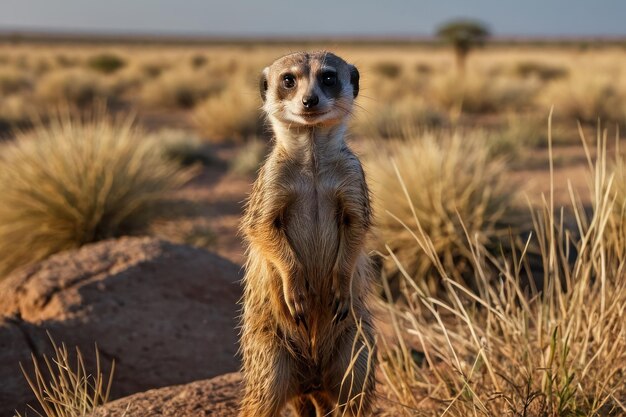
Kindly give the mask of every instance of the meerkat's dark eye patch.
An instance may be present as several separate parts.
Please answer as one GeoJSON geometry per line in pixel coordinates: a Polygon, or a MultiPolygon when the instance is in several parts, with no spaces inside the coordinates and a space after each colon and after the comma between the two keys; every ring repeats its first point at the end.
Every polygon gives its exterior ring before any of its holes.
{"type": "Polygon", "coordinates": [[[282,77],[282,83],[283,87],[287,89],[291,89],[295,87],[296,85],[296,80],[295,75],[287,73],[289,74],[284,74],[282,77]]]}
{"type": "Polygon", "coordinates": [[[324,71],[321,76],[322,83],[327,86],[334,86],[337,82],[337,76],[336,72],[332,71],[324,71]]]}

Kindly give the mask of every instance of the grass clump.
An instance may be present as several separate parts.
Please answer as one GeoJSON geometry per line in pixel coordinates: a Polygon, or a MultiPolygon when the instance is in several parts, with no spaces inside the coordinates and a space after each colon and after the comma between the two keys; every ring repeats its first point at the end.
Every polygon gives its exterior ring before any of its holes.
{"type": "MultiPolygon", "coordinates": [[[[23,373],[40,406],[40,411],[28,404],[28,408],[41,417],[85,417],[97,407],[104,404],[108,401],[113,379],[115,363],[112,362],[108,379],[103,375],[97,344],[95,348],[96,373],[88,373],[82,353],[76,347],[75,360],[75,365],[65,344],[57,345],[48,333],[54,351],[54,355],[51,359],[44,355],[41,361],[32,354],[32,361],[34,368],[33,376],[29,374],[21,363],[20,366],[23,373]]],[[[23,417],[19,412],[14,417],[23,417]]]]}
{"type": "Polygon", "coordinates": [[[126,64],[125,60],[117,55],[110,53],[103,53],[90,57],[87,61],[87,65],[92,69],[105,74],[110,74],[115,72],[124,67],[126,64]]]}
{"type": "Polygon", "coordinates": [[[0,68],[0,97],[21,92],[21,91],[28,90],[32,87],[32,82],[28,76],[24,74],[24,71],[20,71],[14,68],[6,67],[4,68],[0,68]]]}
{"type": "Polygon", "coordinates": [[[443,107],[451,110],[460,109],[464,112],[470,114],[496,113],[508,110],[520,111],[532,107],[538,87],[537,83],[532,80],[522,80],[500,77],[494,78],[483,75],[462,78],[454,77],[443,77],[432,86],[431,93],[432,99],[443,107]]]}
{"type": "MultiPolygon", "coordinates": [[[[507,236],[509,228],[507,221],[516,221],[512,207],[515,201],[515,188],[504,178],[505,166],[503,160],[491,158],[489,149],[483,137],[465,137],[460,134],[441,137],[427,133],[420,137],[410,137],[404,140],[390,141],[382,150],[379,143],[371,152],[366,167],[371,184],[375,210],[378,214],[377,231],[380,251],[386,252],[385,247],[389,247],[401,264],[404,271],[426,291],[434,294],[441,288],[441,282],[431,258],[423,249],[414,244],[413,232],[418,224],[431,239],[436,254],[446,267],[453,270],[453,277],[462,283],[470,277],[472,269],[472,252],[466,242],[463,227],[467,229],[474,240],[494,249],[502,237],[507,236]],[[401,187],[398,182],[398,174],[404,180],[401,187]]],[[[385,262],[385,269],[390,276],[397,277],[400,271],[396,263],[389,259],[385,262]]]]}
{"type": "Polygon", "coordinates": [[[170,129],[164,129],[152,135],[149,138],[154,141],[156,146],[161,148],[165,158],[185,166],[199,164],[208,166],[218,163],[218,158],[213,152],[210,145],[202,142],[197,136],[184,130],[170,129]]]}
{"type": "Polygon", "coordinates": [[[260,110],[260,99],[251,91],[238,87],[230,87],[217,96],[212,96],[200,103],[194,111],[194,121],[201,135],[210,142],[241,142],[248,138],[262,134],[263,128],[260,110]]]}
{"type": "Polygon", "coordinates": [[[536,61],[522,61],[515,64],[513,72],[517,75],[524,78],[535,77],[543,81],[549,81],[562,78],[567,77],[569,73],[566,67],[552,65],[536,61]]]}
{"type": "Polygon", "coordinates": [[[200,54],[196,54],[191,57],[190,62],[192,68],[197,69],[201,68],[205,66],[206,66],[209,61],[209,59],[206,55],[200,54]]]}
{"type": "Polygon", "coordinates": [[[370,104],[365,106],[359,113],[352,125],[354,132],[360,136],[371,138],[400,138],[406,135],[407,131],[412,132],[439,127],[446,123],[447,119],[445,114],[427,103],[423,99],[406,97],[391,102],[370,104]]]}
{"type": "Polygon", "coordinates": [[[141,94],[141,100],[143,104],[152,107],[179,108],[188,109],[193,107],[204,98],[218,94],[224,87],[224,82],[220,79],[211,79],[207,74],[189,69],[184,69],[180,70],[171,70],[165,73],[148,83],[144,84],[141,94]]]}
{"type": "Polygon", "coordinates": [[[48,74],[41,78],[37,84],[35,94],[38,99],[45,104],[56,105],[71,104],[79,107],[90,106],[97,98],[108,98],[109,93],[102,79],[96,74],[83,69],[76,68],[72,69],[55,71],[48,74]]]}
{"type": "Polygon", "coordinates": [[[390,79],[396,79],[401,75],[402,71],[402,67],[400,63],[389,61],[382,61],[373,65],[373,71],[381,75],[390,79]]]}
{"type": "Polygon", "coordinates": [[[54,253],[96,241],[137,231],[151,219],[151,207],[169,191],[185,183],[192,175],[191,170],[184,170],[176,163],[165,161],[160,151],[149,141],[142,140],[142,134],[134,125],[131,119],[110,121],[103,114],[84,120],[64,115],[50,118],[49,125],[38,124],[30,134],[19,133],[15,140],[0,148],[0,188],[3,192],[0,207],[0,278],[18,266],[41,260],[54,253]]]}
{"type": "Polygon", "coordinates": [[[603,122],[614,122],[621,123],[626,121],[626,88],[617,81],[609,78],[598,77],[592,78],[579,76],[551,84],[543,96],[543,100],[546,106],[554,106],[556,117],[578,120],[585,123],[592,124],[596,123],[599,119],[603,122]]]}
{"type": "Polygon", "coordinates": [[[410,228],[415,246],[425,251],[436,268],[445,289],[445,299],[435,298],[423,292],[415,278],[404,272],[406,302],[388,306],[397,338],[397,344],[384,343],[381,368],[394,401],[403,403],[402,415],[499,416],[555,417],[576,416],[617,416],[626,414],[626,322],[624,314],[626,302],[625,255],[610,251],[612,235],[607,234],[607,220],[614,209],[612,177],[606,167],[605,153],[599,152],[598,160],[591,162],[594,211],[589,217],[572,191],[572,207],[576,221],[576,231],[567,230],[553,203],[553,190],[538,210],[532,209],[534,233],[511,254],[500,256],[491,253],[468,231],[464,234],[471,249],[477,288],[472,292],[455,283],[450,269],[436,251],[434,237],[416,222],[410,228]],[[539,274],[531,270],[528,255],[529,247],[536,247],[543,266],[539,274]],[[498,270],[495,281],[487,265],[498,270]]]}

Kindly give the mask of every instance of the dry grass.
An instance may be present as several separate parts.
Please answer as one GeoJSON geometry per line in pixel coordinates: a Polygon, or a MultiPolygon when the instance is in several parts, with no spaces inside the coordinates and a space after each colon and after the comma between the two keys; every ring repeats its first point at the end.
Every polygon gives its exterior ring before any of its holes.
{"type": "Polygon", "coordinates": [[[569,72],[567,68],[561,66],[535,61],[522,61],[516,63],[514,67],[513,72],[517,75],[525,78],[532,77],[538,78],[543,81],[548,81],[563,78],[568,76],[569,72]]]}
{"type": "Polygon", "coordinates": [[[463,112],[472,114],[505,112],[525,110],[533,106],[533,102],[539,86],[535,80],[522,80],[511,78],[498,77],[494,78],[486,75],[474,75],[462,79],[452,76],[439,78],[432,86],[431,93],[433,101],[445,108],[450,110],[459,109],[463,112]]]}
{"type": "Polygon", "coordinates": [[[219,160],[212,150],[210,145],[201,141],[199,137],[192,132],[176,129],[163,129],[150,135],[147,139],[153,141],[155,146],[159,147],[162,151],[164,158],[178,163],[185,166],[197,164],[206,165],[216,164],[219,160]]]}
{"type": "Polygon", "coordinates": [[[570,78],[551,85],[544,94],[543,102],[546,107],[554,105],[556,117],[579,121],[594,124],[600,119],[604,122],[626,122],[626,89],[616,80],[610,77],[599,75],[591,77],[582,74],[578,74],[570,78]]]}
{"type": "Polygon", "coordinates": [[[18,123],[26,123],[36,111],[36,109],[34,105],[22,95],[12,95],[0,100],[0,121],[4,121],[11,124],[18,123]]]}
{"type": "MultiPolygon", "coordinates": [[[[96,344],[95,351],[96,368],[95,373],[88,372],[81,351],[76,347],[75,358],[75,365],[65,344],[57,345],[49,334],[54,353],[52,359],[44,355],[41,361],[32,354],[32,361],[34,368],[34,374],[30,376],[21,363],[20,366],[24,375],[40,406],[40,411],[29,404],[28,408],[41,417],[84,417],[97,407],[107,402],[112,384],[115,363],[112,362],[108,379],[105,379],[101,366],[99,352],[96,344]]],[[[17,413],[15,417],[22,417],[21,413],[17,413]]]]}
{"type": "Polygon", "coordinates": [[[447,120],[446,114],[436,109],[422,98],[418,97],[406,97],[394,101],[390,103],[382,102],[375,103],[371,102],[364,104],[362,108],[357,110],[357,116],[352,123],[352,131],[360,137],[389,139],[394,138],[400,138],[406,135],[407,131],[413,132],[436,128],[445,124],[447,120]]]}
{"type": "MultiPolygon", "coordinates": [[[[432,261],[427,253],[414,243],[413,231],[417,226],[417,220],[431,240],[437,254],[447,268],[454,270],[453,277],[462,283],[472,272],[472,253],[466,242],[459,216],[463,221],[471,236],[490,248],[496,248],[500,238],[508,236],[509,227],[516,228],[512,207],[515,203],[515,190],[505,177],[506,166],[501,159],[491,159],[489,148],[482,137],[457,134],[450,136],[438,136],[427,133],[420,137],[410,137],[405,140],[389,142],[384,148],[375,143],[366,162],[366,170],[374,198],[379,249],[384,252],[384,244],[388,246],[399,260],[404,270],[424,290],[434,294],[440,289],[442,284],[432,261]],[[398,174],[403,178],[407,189],[404,193],[398,183],[398,174]]],[[[395,262],[389,259],[385,262],[386,271],[394,278],[400,271],[395,262]]]]}
{"type": "MultiPolygon", "coordinates": [[[[613,176],[608,172],[604,144],[599,142],[598,160],[591,161],[593,213],[588,219],[574,194],[572,199],[577,221],[577,231],[567,231],[551,196],[544,197],[544,206],[537,210],[533,209],[534,234],[521,244],[515,253],[502,257],[491,254],[475,236],[466,230],[465,237],[470,245],[477,289],[472,292],[456,284],[452,273],[437,253],[433,238],[416,217],[409,229],[413,237],[413,245],[424,251],[436,267],[445,291],[445,301],[425,295],[415,278],[404,271],[403,262],[389,250],[405,280],[404,304],[388,305],[398,340],[397,344],[384,343],[381,368],[392,399],[404,405],[400,409],[401,415],[500,416],[555,417],[560,416],[616,416],[626,414],[626,306],[625,255],[610,251],[615,235],[607,234],[607,222],[615,208],[613,176]],[[529,247],[537,247],[543,265],[539,272],[531,269],[527,255],[529,247]],[[492,267],[497,269],[497,280],[491,272],[492,267]]],[[[411,178],[403,178],[406,185],[411,178]]]]}
{"type": "Polygon", "coordinates": [[[99,75],[88,70],[76,68],[65,70],[60,70],[52,72],[41,78],[37,84],[35,93],[36,99],[44,104],[51,105],[58,105],[68,103],[79,107],[83,107],[92,104],[96,99],[109,97],[105,82],[99,75]]]}
{"type": "Polygon", "coordinates": [[[217,96],[213,96],[198,105],[194,112],[194,120],[199,131],[205,139],[211,142],[241,142],[248,138],[262,134],[264,129],[260,111],[261,101],[256,92],[240,84],[228,88],[217,96]]]}
{"type": "Polygon", "coordinates": [[[166,192],[179,186],[190,178],[191,172],[180,168],[178,164],[165,161],[160,150],[149,141],[142,141],[142,135],[130,119],[111,122],[101,114],[83,121],[64,114],[51,119],[48,125],[37,125],[31,133],[19,133],[17,138],[0,149],[0,187],[3,191],[3,197],[0,201],[0,252],[4,255],[0,260],[0,277],[19,266],[42,259],[54,253],[106,238],[127,233],[142,227],[150,217],[152,204],[164,196],[166,192]]]}
{"type": "Polygon", "coordinates": [[[224,87],[224,80],[211,78],[207,73],[186,68],[177,70],[171,70],[166,72],[152,82],[145,84],[141,93],[141,100],[143,104],[150,107],[173,108],[177,107],[184,108],[191,108],[195,106],[197,102],[207,97],[218,94],[224,87]]]}
{"type": "Polygon", "coordinates": [[[32,86],[32,81],[28,75],[18,69],[9,67],[0,68],[0,96],[5,96],[21,92],[25,90],[29,90],[32,86]]]}

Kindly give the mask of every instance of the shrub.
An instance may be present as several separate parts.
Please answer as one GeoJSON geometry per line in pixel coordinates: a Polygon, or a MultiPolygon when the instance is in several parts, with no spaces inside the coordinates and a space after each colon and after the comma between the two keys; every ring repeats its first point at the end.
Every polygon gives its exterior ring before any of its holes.
{"type": "Polygon", "coordinates": [[[114,54],[108,53],[103,53],[91,57],[88,59],[87,64],[91,69],[107,74],[114,73],[126,65],[125,61],[120,57],[114,54]]]}
{"type": "Polygon", "coordinates": [[[166,68],[166,66],[162,64],[154,62],[146,62],[142,64],[141,63],[141,68],[146,77],[151,78],[156,78],[161,75],[161,74],[166,68]]]}
{"type": "Polygon", "coordinates": [[[24,71],[20,71],[16,69],[7,67],[5,68],[0,68],[0,97],[16,93],[31,88],[31,81],[28,76],[24,74],[24,71]]]}
{"type": "Polygon", "coordinates": [[[3,191],[0,209],[0,277],[19,266],[41,260],[54,253],[92,242],[136,231],[145,225],[153,214],[149,209],[170,190],[175,189],[190,178],[192,171],[180,169],[178,165],[164,160],[159,150],[143,138],[131,120],[109,122],[102,114],[86,121],[66,116],[51,117],[49,126],[37,125],[31,135],[20,133],[14,141],[7,144],[0,150],[0,187],[3,191]]]}
{"type": "Polygon", "coordinates": [[[164,157],[169,160],[174,161],[185,166],[197,164],[210,165],[217,163],[218,159],[214,154],[209,144],[204,143],[194,134],[183,130],[169,129],[164,129],[151,135],[149,139],[153,141],[155,146],[161,149],[164,157]]]}
{"type": "Polygon", "coordinates": [[[577,120],[587,123],[596,123],[600,118],[602,122],[624,122],[626,118],[626,91],[614,80],[601,77],[586,77],[578,76],[550,85],[543,95],[543,101],[546,107],[554,105],[554,112],[556,116],[577,120]]]}
{"type": "Polygon", "coordinates": [[[524,110],[532,105],[539,86],[531,80],[524,81],[499,77],[495,79],[485,76],[474,76],[461,79],[456,77],[445,77],[434,84],[431,90],[433,100],[445,108],[451,109],[460,108],[466,113],[475,114],[501,112],[507,110],[524,110]]]}
{"type": "Polygon", "coordinates": [[[379,74],[391,79],[395,79],[399,77],[402,71],[402,66],[398,63],[389,61],[377,62],[373,67],[373,71],[379,74]]]}
{"type": "Polygon", "coordinates": [[[360,111],[352,124],[354,133],[369,138],[399,138],[410,133],[443,125],[446,121],[446,115],[419,98],[402,98],[394,101],[367,105],[360,111]]]}
{"type": "Polygon", "coordinates": [[[398,342],[381,344],[381,372],[388,383],[391,400],[403,404],[404,415],[499,416],[616,416],[626,414],[626,357],[626,323],[623,310],[626,304],[625,255],[611,252],[606,221],[612,210],[612,193],[605,158],[600,151],[599,160],[591,166],[592,180],[599,192],[591,192],[594,210],[589,219],[582,205],[575,204],[571,207],[578,222],[576,231],[566,230],[551,201],[547,200],[537,211],[533,210],[534,234],[513,253],[502,257],[488,252],[469,235],[477,287],[475,293],[461,288],[450,279],[451,271],[436,252],[436,236],[409,225],[414,234],[412,245],[427,250],[445,290],[445,300],[430,297],[419,290],[419,282],[408,274],[402,274],[405,282],[404,302],[389,306],[398,342]],[[526,245],[539,247],[539,257],[544,266],[539,274],[530,270],[526,245]],[[498,279],[494,282],[486,265],[492,265],[498,272],[498,279]],[[544,283],[534,287],[534,281],[544,283]],[[528,277],[536,278],[529,284],[528,277]]]}
{"type": "MultiPolygon", "coordinates": [[[[510,117],[502,128],[486,133],[490,150],[493,155],[505,155],[511,157],[515,157],[526,151],[531,149],[544,148],[548,146],[548,137],[546,129],[547,125],[547,119],[534,116],[523,116],[515,114],[510,117]]],[[[570,136],[563,126],[556,128],[552,127],[552,141],[553,145],[562,145],[570,143],[577,138],[570,136]]],[[[521,160],[517,160],[518,163],[524,164],[528,161],[521,160]]]]}
{"type": "Polygon", "coordinates": [[[536,77],[544,81],[548,81],[563,78],[567,76],[569,72],[568,72],[567,68],[533,61],[523,61],[517,63],[514,67],[514,73],[519,76],[524,77],[536,77]]]}
{"type": "Polygon", "coordinates": [[[63,54],[60,54],[56,55],[54,60],[58,67],[63,68],[67,68],[77,66],[79,63],[77,59],[73,57],[69,57],[63,54]]]}
{"type": "Polygon", "coordinates": [[[151,82],[144,85],[141,95],[142,104],[153,107],[170,107],[191,108],[195,106],[197,102],[207,97],[218,94],[224,87],[222,79],[212,79],[203,73],[189,70],[173,70],[165,73],[151,82]]]}
{"type": "MultiPolygon", "coordinates": [[[[490,159],[490,152],[483,137],[456,134],[450,137],[438,137],[432,134],[425,134],[421,137],[410,137],[403,141],[389,141],[383,149],[378,143],[367,159],[367,174],[370,179],[377,222],[378,247],[383,253],[386,244],[391,249],[409,276],[425,290],[435,294],[441,284],[431,259],[421,248],[414,244],[413,232],[419,223],[424,231],[431,239],[437,255],[446,267],[454,270],[453,277],[463,283],[471,273],[472,254],[466,242],[464,226],[472,238],[483,245],[493,248],[510,232],[506,220],[517,221],[514,215],[515,189],[504,177],[505,166],[502,160],[490,159]]],[[[384,267],[390,277],[397,277],[399,272],[396,263],[388,259],[384,267]]]]}
{"type": "Polygon", "coordinates": [[[422,62],[417,62],[419,63],[416,63],[414,68],[416,72],[417,73],[421,75],[425,75],[429,74],[433,72],[433,67],[430,65],[426,63],[422,62]]]}
{"type": "Polygon", "coordinates": [[[81,107],[92,104],[96,98],[107,98],[109,93],[103,81],[98,75],[84,70],[76,68],[74,69],[54,71],[41,78],[36,87],[36,95],[43,103],[56,105],[69,103],[81,107]]]}
{"type": "Polygon", "coordinates": [[[204,67],[208,62],[210,60],[205,55],[199,54],[197,54],[191,57],[191,64],[192,68],[196,69],[204,67]]]}
{"type": "Polygon", "coordinates": [[[260,112],[260,100],[256,94],[239,86],[228,88],[219,95],[210,97],[198,105],[194,112],[194,119],[200,133],[208,140],[212,142],[240,142],[247,138],[260,135],[263,130],[260,112]]]}
{"type": "Polygon", "coordinates": [[[30,102],[22,95],[14,95],[0,99],[0,121],[4,121],[10,124],[28,122],[32,114],[35,110],[30,102]]]}

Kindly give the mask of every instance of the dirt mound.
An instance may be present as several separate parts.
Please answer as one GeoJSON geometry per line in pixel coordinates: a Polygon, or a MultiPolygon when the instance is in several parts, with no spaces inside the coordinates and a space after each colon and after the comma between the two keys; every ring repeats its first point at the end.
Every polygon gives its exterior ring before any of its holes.
{"type": "Polygon", "coordinates": [[[112,360],[117,362],[112,396],[117,398],[150,389],[195,381],[234,371],[238,368],[236,327],[237,301],[240,296],[240,267],[206,251],[149,238],[124,238],[102,242],[53,256],[47,260],[16,272],[0,283],[0,408],[0,416],[10,415],[13,409],[24,410],[24,402],[31,402],[33,398],[19,369],[18,362],[28,363],[31,350],[38,355],[52,350],[45,331],[50,332],[56,341],[78,346],[87,358],[93,358],[94,341],[98,345],[106,370],[112,360]]]}
{"type": "MultiPolygon", "coordinates": [[[[239,402],[241,397],[241,376],[237,373],[231,373],[208,380],[197,381],[186,385],[181,385],[146,391],[110,403],[96,411],[92,416],[97,417],[118,417],[124,415],[128,417],[200,417],[204,416],[227,417],[236,417],[238,413],[239,402]]],[[[291,414],[283,414],[287,416],[291,414]]]]}

